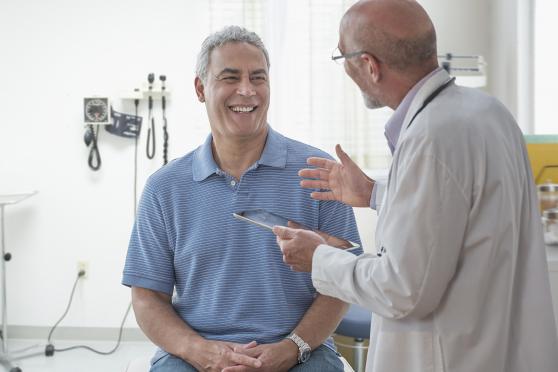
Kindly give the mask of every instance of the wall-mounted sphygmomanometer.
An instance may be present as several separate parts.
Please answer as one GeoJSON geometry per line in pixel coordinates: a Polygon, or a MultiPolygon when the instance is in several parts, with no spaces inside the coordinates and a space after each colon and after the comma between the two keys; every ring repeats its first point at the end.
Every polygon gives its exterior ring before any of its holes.
{"type": "Polygon", "coordinates": [[[86,126],[86,130],[84,136],[84,141],[87,147],[90,147],[90,151],[88,159],[88,164],[91,169],[95,171],[99,170],[101,166],[101,159],[98,147],[99,125],[107,125],[111,123],[111,109],[109,99],[106,97],[86,97],[83,102],[84,118],[84,122],[86,126]]]}
{"type": "Polygon", "coordinates": [[[105,125],[110,124],[110,108],[109,99],[104,97],[89,97],[84,99],[84,121],[86,125],[105,125]]]}

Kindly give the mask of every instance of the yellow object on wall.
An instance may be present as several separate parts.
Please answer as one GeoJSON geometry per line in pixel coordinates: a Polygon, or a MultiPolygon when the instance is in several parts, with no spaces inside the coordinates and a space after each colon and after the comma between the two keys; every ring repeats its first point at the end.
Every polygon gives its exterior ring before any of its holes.
{"type": "Polygon", "coordinates": [[[558,184],[558,135],[526,135],[525,138],[527,145],[527,149],[532,169],[533,175],[537,184],[548,183],[548,182],[558,184]]]}

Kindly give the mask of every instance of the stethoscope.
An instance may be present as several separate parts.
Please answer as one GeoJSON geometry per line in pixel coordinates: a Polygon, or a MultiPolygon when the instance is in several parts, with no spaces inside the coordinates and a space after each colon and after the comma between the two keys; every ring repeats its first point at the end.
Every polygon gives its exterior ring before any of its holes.
{"type": "Polygon", "coordinates": [[[411,125],[414,120],[421,111],[436,97],[445,89],[452,83],[455,81],[455,77],[453,77],[439,87],[427,97],[424,101],[422,105],[413,116],[408,125],[407,124],[407,128],[411,125]]]}
{"type": "Polygon", "coordinates": [[[148,81],[149,85],[148,88],[150,93],[148,99],[148,125],[151,125],[148,129],[147,139],[146,146],[146,154],[148,159],[153,159],[155,155],[155,120],[153,116],[153,98],[151,94],[153,87],[154,77],[155,79],[153,72],[148,75],[148,81]]]}

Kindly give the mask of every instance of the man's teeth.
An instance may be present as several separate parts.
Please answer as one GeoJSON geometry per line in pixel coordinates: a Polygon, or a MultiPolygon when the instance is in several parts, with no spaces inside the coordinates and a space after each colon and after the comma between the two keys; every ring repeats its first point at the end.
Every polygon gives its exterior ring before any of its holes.
{"type": "Polygon", "coordinates": [[[231,110],[237,112],[250,112],[254,110],[255,108],[255,106],[231,106],[231,110]]]}

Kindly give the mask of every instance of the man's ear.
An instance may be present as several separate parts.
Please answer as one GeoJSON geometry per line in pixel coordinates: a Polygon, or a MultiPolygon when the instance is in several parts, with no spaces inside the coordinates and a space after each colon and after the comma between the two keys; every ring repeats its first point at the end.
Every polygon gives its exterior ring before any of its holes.
{"type": "Polygon", "coordinates": [[[205,102],[204,87],[202,80],[198,77],[196,77],[194,82],[196,94],[200,102],[205,102]]]}
{"type": "Polygon", "coordinates": [[[374,83],[378,83],[380,81],[381,77],[380,63],[378,59],[373,55],[366,53],[361,56],[361,57],[366,64],[368,73],[369,73],[374,83]]]}

